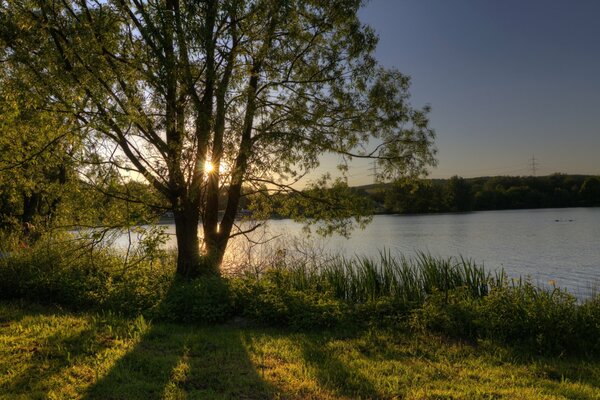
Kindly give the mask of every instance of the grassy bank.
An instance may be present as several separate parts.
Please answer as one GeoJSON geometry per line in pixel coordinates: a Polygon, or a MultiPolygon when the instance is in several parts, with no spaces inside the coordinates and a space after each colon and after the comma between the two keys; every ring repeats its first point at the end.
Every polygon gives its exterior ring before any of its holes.
{"type": "Polygon", "coordinates": [[[54,308],[2,302],[0,306],[0,398],[78,399],[262,399],[266,398],[321,399],[378,398],[434,399],[457,398],[583,399],[600,397],[600,362],[566,358],[549,358],[520,354],[487,341],[468,343],[448,340],[434,334],[375,328],[352,333],[333,330],[309,333],[253,326],[240,326],[240,321],[206,327],[148,322],[142,318],[123,318],[111,314],[71,313],[54,308]]]}
{"type": "Polygon", "coordinates": [[[377,260],[362,258],[347,259],[337,258],[309,263],[292,260],[275,260],[259,273],[247,272],[236,276],[199,278],[191,281],[180,281],[174,278],[173,264],[166,255],[143,253],[133,261],[106,249],[97,250],[81,249],[68,242],[42,242],[35,247],[16,252],[0,260],[0,300],[11,301],[20,299],[57,305],[69,310],[108,313],[158,322],[208,325],[241,318],[266,326],[305,332],[328,330],[406,329],[413,332],[442,334],[448,338],[466,341],[491,340],[524,352],[558,357],[567,355],[588,358],[600,355],[600,296],[579,303],[574,296],[559,288],[539,288],[526,281],[510,282],[501,274],[492,276],[481,267],[465,259],[444,259],[423,255],[413,259],[397,258],[384,254],[377,260]]]}

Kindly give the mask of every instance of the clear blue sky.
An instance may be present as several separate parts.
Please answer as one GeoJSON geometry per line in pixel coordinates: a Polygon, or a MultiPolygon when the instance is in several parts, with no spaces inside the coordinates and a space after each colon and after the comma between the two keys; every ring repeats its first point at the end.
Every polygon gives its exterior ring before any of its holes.
{"type": "MultiPolygon", "coordinates": [[[[499,175],[531,175],[530,158],[535,155],[539,175],[554,172],[600,174],[600,0],[372,0],[360,13],[361,19],[373,27],[380,37],[376,56],[386,67],[394,67],[412,77],[412,103],[416,106],[428,103],[434,107],[431,116],[432,126],[436,128],[439,166],[432,171],[431,177],[499,175]]],[[[358,162],[351,173],[350,184],[369,183],[369,164],[358,162]]]]}

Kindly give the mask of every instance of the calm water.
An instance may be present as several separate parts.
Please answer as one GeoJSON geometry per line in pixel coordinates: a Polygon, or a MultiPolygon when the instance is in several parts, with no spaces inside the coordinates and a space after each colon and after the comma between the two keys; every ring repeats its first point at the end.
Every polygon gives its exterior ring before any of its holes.
{"type": "MultiPolygon", "coordinates": [[[[356,230],[350,239],[335,237],[314,242],[327,251],[338,252],[349,256],[354,254],[376,256],[383,249],[409,256],[422,251],[445,257],[462,255],[486,266],[488,270],[504,269],[511,277],[528,276],[537,284],[546,284],[553,279],[558,286],[565,287],[579,294],[584,294],[591,289],[600,289],[600,208],[570,208],[565,209],[517,210],[447,214],[404,216],[375,216],[373,222],[364,230],[356,230]]],[[[267,231],[261,234],[263,239],[282,234],[287,238],[301,235],[301,226],[288,220],[270,221],[267,231]]],[[[240,258],[241,245],[239,240],[232,248],[229,258],[240,258]]],[[[174,226],[167,225],[168,232],[174,232],[174,226]]]]}

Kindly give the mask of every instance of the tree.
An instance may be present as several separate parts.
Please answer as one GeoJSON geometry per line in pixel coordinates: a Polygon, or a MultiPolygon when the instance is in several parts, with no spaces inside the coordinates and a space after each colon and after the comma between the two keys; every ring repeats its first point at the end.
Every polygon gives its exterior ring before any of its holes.
{"type": "Polygon", "coordinates": [[[217,271],[230,237],[246,232],[235,223],[244,184],[251,196],[291,192],[311,203],[309,216],[330,221],[332,229],[348,229],[347,219],[356,215],[359,225],[369,217],[336,195],[347,196],[352,191],[342,190],[343,180],[334,184],[332,193],[324,191],[329,181],[320,179],[306,191],[298,191],[293,184],[308,171],[318,166],[321,153],[328,152],[342,155],[342,164],[355,157],[375,158],[381,179],[421,175],[434,162],[433,131],[428,127],[428,107],[416,110],[408,102],[409,78],[397,71],[380,68],[372,56],[378,39],[370,28],[361,24],[357,16],[361,0],[213,0],[195,1],[173,0],[3,0],[0,20],[3,57],[12,65],[25,66],[36,85],[55,92],[47,107],[74,116],[85,133],[91,150],[120,171],[136,179],[144,178],[165,199],[174,213],[178,250],[178,272],[182,277],[217,271]],[[227,202],[219,221],[219,198],[224,192],[227,202]],[[202,251],[198,236],[199,219],[203,229],[202,251]]]}
{"type": "Polygon", "coordinates": [[[600,204],[600,178],[592,176],[586,178],[583,183],[580,189],[579,194],[580,198],[583,200],[583,204],[587,206],[595,206],[600,204]]]}
{"type": "Polygon", "coordinates": [[[0,229],[7,233],[23,234],[25,240],[34,241],[44,231],[57,223],[66,214],[63,200],[73,180],[74,170],[73,154],[77,148],[69,123],[56,114],[40,110],[39,96],[31,96],[23,81],[8,78],[0,70],[0,229]]]}
{"type": "Polygon", "coordinates": [[[389,186],[385,191],[385,205],[387,209],[393,212],[404,213],[431,213],[445,211],[443,198],[442,187],[434,182],[426,180],[418,180],[412,181],[400,180],[389,186]]]}
{"type": "Polygon", "coordinates": [[[471,210],[471,188],[469,183],[464,178],[456,176],[452,176],[447,182],[445,186],[445,200],[446,206],[450,211],[457,212],[457,211],[462,212],[471,210]]]}

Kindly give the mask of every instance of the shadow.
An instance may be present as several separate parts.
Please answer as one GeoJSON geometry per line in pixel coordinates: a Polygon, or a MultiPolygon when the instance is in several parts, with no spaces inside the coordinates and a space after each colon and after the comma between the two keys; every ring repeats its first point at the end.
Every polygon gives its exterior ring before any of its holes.
{"type": "Polygon", "coordinates": [[[271,389],[259,376],[249,358],[239,332],[234,328],[221,326],[207,327],[199,327],[164,324],[160,324],[150,329],[135,346],[116,362],[105,375],[98,380],[86,393],[85,399],[131,399],[182,398],[198,399],[211,398],[265,399],[271,397],[271,389]]]}
{"type": "Polygon", "coordinates": [[[52,308],[20,299],[13,299],[9,300],[0,300],[0,328],[6,327],[12,324],[17,323],[26,318],[34,318],[40,316],[51,314],[55,314],[61,315],[63,311],[54,307],[52,308]]]}
{"type": "MultiPolygon", "coordinates": [[[[369,378],[363,374],[357,369],[352,367],[351,362],[347,363],[342,361],[341,353],[345,350],[343,346],[336,348],[335,344],[337,336],[329,337],[322,335],[316,335],[308,334],[302,336],[297,343],[301,350],[301,353],[305,363],[313,373],[319,385],[333,393],[344,396],[351,396],[351,398],[383,398],[382,394],[377,390],[369,378]]],[[[346,359],[350,355],[346,355],[346,359]]]]}
{"type": "Polygon", "coordinates": [[[168,332],[169,326],[158,328],[152,328],[140,337],[138,342],[113,364],[108,371],[98,371],[100,377],[93,385],[89,387],[84,398],[93,399],[148,399],[157,398],[162,394],[165,385],[169,382],[172,370],[179,359],[182,346],[179,335],[168,332]]]}
{"type": "MultiPolygon", "coordinates": [[[[101,373],[99,379],[88,388],[83,398],[88,399],[142,399],[175,398],[198,399],[212,398],[237,399],[266,399],[272,397],[273,389],[261,379],[251,361],[239,329],[234,326],[222,325],[198,325],[160,322],[155,324],[150,324],[147,329],[138,339],[136,344],[110,366],[108,370],[101,373]]],[[[165,310],[172,310],[173,304],[181,303],[182,289],[174,283],[160,306],[165,310]]]]}
{"type": "MultiPolygon", "coordinates": [[[[537,378],[545,380],[549,386],[549,394],[559,389],[553,386],[553,384],[559,384],[566,381],[577,382],[588,385],[594,389],[600,390],[600,371],[598,368],[598,358],[591,356],[577,356],[573,355],[561,356],[554,356],[536,353],[529,348],[493,342],[489,341],[483,350],[498,362],[510,365],[529,368],[537,378]]],[[[566,392],[563,394],[568,398],[575,398],[566,392]]],[[[560,388],[561,393],[568,389],[564,388],[560,388]]]]}

